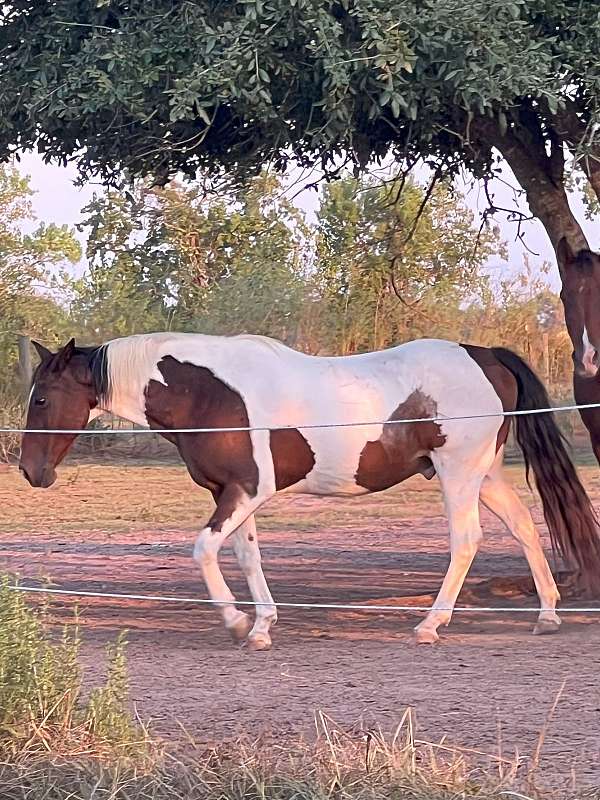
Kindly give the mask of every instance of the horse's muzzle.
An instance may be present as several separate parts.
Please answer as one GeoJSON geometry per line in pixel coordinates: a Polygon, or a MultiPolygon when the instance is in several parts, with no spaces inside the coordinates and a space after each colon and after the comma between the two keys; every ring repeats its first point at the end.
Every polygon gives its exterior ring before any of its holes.
{"type": "Polygon", "coordinates": [[[577,376],[581,378],[597,378],[599,371],[599,359],[597,351],[593,351],[593,354],[586,353],[582,360],[573,355],[574,366],[574,370],[577,376]]]}
{"type": "Polygon", "coordinates": [[[48,488],[53,485],[57,477],[56,470],[50,466],[46,466],[40,469],[29,469],[20,463],[19,468],[30,485],[36,488],[48,488]]]}

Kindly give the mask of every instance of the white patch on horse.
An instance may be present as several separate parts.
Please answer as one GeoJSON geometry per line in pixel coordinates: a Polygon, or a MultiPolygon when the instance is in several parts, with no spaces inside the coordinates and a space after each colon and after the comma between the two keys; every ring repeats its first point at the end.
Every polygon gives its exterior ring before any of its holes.
{"type": "Polygon", "coordinates": [[[145,409],[145,389],[151,379],[164,384],[164,379],[157,367],[164,349],[169,352],[169,344],[177,340],[180,335],[168,333],[142,334],[114,340],[107,343],[107,360],[108,382],[107,396],[102,403],[102,411],[108,411],[144,427],[149,427],[145,409]]]}
{"type": "Polygon", "coordinates": [[[596,355],[596,350],[590,341],[586,326],[584,325],[582,337],[583,349],[582,364],[587,375],[594,377],[598,371],[598,367],[594,362],[594,358],[596,355]]]}
{"type": "MultiPolygon", "coordinates": [[[[483,497],[529,551],[528,555],[543,603],[556,603],[556,590],[531,524],[517,498],[498,482],[501,459],[496,456],[497,437],[504,420],[502,400],[476,361],[460,344],[434,339],[417,340],[389,350],[338,358],[308,356],[262,336],[215,337],[198,334],[154,334],[110,342],[107,348],[111,411],[145,425],[145,391],[150,380],[165,382],[157,366],[165,356],[203,368],[241,397],[251,428],[294,427],[303,435],[314,456],[314,466],[305,478],[287,488],[288,492],[324,495],[354,495],[368,492],[355,481],[364,445],[381,437],[386,419],[417,390],[433,402],[444,442],[429,454],[441,481],[451,532],[451,562],[433,609],[418,629],[418,641],[435,641],[439,624],[446,624],[481,538],[478,504],[484,481],[489,481],[483,497]],[[334,427],[340,423],[362,423],[377,420],[375,424],[334,427]],[[333,427],[309,428],[304,427],[333,423],[333,427]]],[[[269,430],[251,431],[252,455],[259,472],[256,495],[235,494],[224,518],[203,528],[196,542],[195,557],[201,566],[212,600],[219,601],[225,622],[235,636],[246,633],[249,620],[240,612],[217,564],[218,550],[230,535],[249,537],[235,546],[255,600],[269,603],[264,613],[258,612],[254,632],[256,649],[270,646],[269,627],[275,616],[261,569],[252,516],[277,490],[269,430]]],[[[546,623],[556,625],[553,605],[546,623]]]]}

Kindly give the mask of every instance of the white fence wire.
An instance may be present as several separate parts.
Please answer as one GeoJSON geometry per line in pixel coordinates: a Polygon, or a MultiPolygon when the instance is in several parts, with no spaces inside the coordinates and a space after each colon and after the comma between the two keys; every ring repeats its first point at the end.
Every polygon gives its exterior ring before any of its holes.
{"type": "Polygon", "coordinates": [[[600,408],[599,403],[580,404],[534,409],[529,409],[454,416],[441,416],[417,418],[391,419],[369,421],[333,422],[280,425],[247,426],[196,428],[159,428],[105,429],[86,428],[82,429],[29,429],[10,427],[0,427],[0,434],[76,434],[103,435],[165,433],[175,434],[194,433],[220,433],[289,430],[294,429],[304,430],[317,429],[379,426],[433,422],[438,423],[454,421],[502,417],[514,417],[600,408]]]}
{"type": "MultiPolygon", "coordinates": [[[[318,423],[288,425],[197,428],[171,428],[97,429],[93,428],[77,429],[32,429],[8,427],[0,427],[0,434],[61,434],[94,435],[143,434],[167,432],[171,434],[249,432],[297,429],[301,430],[334,428],[362,427],[432,422],[439,423],[453,421],[499,417],[512,417],[600,408],[600,402],[585,404],[575,404],[563,406],[445,417],[441,416],[420,418],[390,419],[365,422],[318,423]]],[[[75,597],[108,599],[218,606],[231,604],[231,600],[222,601],[203,598],[78,590],[23,586],[18,584],[9,586],[12,590],[21,592],[75,597]]],[[[433,606],[415,605],[298,602],[261,602],[245,600],[234,600],[235,605],[252,607],[265,606],[311,610],[327,610],[388,612],[429,612],[433,606]]],[[[440,611],[480,613],[538,613],[544,610],[555,610],[566,613],[600,614],[600,607],[563,607],[559,609],[542,609],[534,607],[493,607],[457,606],[452,609],[446,608],[435,608],[440,611]]]]}
{"type": "MultiPolygon", "coordinates": [[[[421,605],[320,603],[308,602],[275,602],[242,600],[230,600],[222,601],[202,598],[161,595],[152,595],[112,592],[100,592],[83,590],[57,589],[46,587],[33,587],[18,585],[9,585],[10,590],[31,593],[90,598],[107,598],[111,599],[218,606],[232,604],[251,607],[264,606],[313,610],[337,610],[395,612],[428,612],[433,607],[421,605]]],[[[560,613],[600,613],[600,607],[566,607],[558,609],[547,609],[536,607],[491,607],[457,606],[453,608],[435,607],[436,611],[464,612],[535,613],[542,611],[560,611],[560,613]]]]}

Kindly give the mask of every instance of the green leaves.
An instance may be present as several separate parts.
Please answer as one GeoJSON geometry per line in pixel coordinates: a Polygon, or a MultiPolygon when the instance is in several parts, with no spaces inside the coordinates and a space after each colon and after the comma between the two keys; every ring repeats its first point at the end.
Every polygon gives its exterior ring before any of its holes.
{"type": "Polygon", "coordinates": [[[399,180],[387,185],[347,178],[329,185],[325,189],[319,215],[316,269],[314,279],[323,302],[320,335],[331,353],[380,348],[431,333],[432,316],[435,320],[436,334],[460,339],[462,319],[461,306],[482,296],[488,286],[482,267],[488,257],[502,249],[496,230],[483,230],[476,248],[477,235],[472,214],[459,196],[452,196],[443,184],[434,189],[430,203],[416,223],[425,190],[409,181],[403,188],[399,180]],[[409,233],[416,224],[414,235],[409,238],[409,233]]]}
{"type": "Polygon", "coordinates": [[[70,296],[71,315],[75,325],[83,328],[88,338],[99,341],[119,335],[166,328],[224,333],[252,332],[270,334],[285,339],[293,335],[305,293],[304,270],[305,225],[299,212],[282,195],[282,187],[274,177],[264,174],[249,182],[245,189],[235,194],[203,197],[198,187],[188,188],[175,183],[164,189],[151,189],[139,182],[130,201],[116,191],[97,198],[84,210],[86,218],[82,228],[88,232],[87,255],[91,266],[82,278],[63,284],[70,296]]]}
{"type": "Polygon", "coordinates": [[[41,223],[29,233],[23,232],[36,222],[29,198],[32,194],[27,178],[21,176],[15,168],[4,166],[0,168],[0,391],[8,389],[10,396],[7,401],[20,394],[20,384],[15,375],[16,351],[13,346],[17,332],[28,332],[45,338],[49,330],[65,321],[65,313],[47,296],[50,292],[49,270],[79,261],[81,254],[81,247],[73,231],[67,227],[41,223]]]}
{"type": "Polygon", "coordinates": [[[478,174],[490,173],[487,155],[465,145],[464,115],[494,117],[505,131],[504,118],[524,103],[541,102],[549,115],[560,113],[567,95],[577,92],[593,123],[598,121],[600,78],[600,40],[595,5],[574,0],[445,0],[441,2],[361,0],[324,4],[315,0],[254,0],[217,4],[208,0],[175,4],[167,0],[138,1],[126,5],[58,0],[40,13],[35,4],[4,8],[4,25],[0,25],[0,156],[10,154],[15,146],[39,146],[48,158],[77,157],[83,178],[97,173],[117,186],[123,175],[154,176],[163,181],[178,173],[192,178],[198,170],[216,173],[224,169],[237,178],[259,171],[265,161],[284,164],[293,156],[307,163],[331,164],[340,152],[351,152],[357,134],[363,141],[361,164],[394,148],[454,166],[464,163],[478,174]]]}

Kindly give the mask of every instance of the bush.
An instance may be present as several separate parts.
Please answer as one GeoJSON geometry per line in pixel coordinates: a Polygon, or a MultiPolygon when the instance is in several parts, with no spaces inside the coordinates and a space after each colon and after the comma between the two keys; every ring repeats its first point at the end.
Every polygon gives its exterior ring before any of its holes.
{"type": "MultiPolygon", "coordinates": [[[[14,428],[18,429],[22,427],[23,419],[23,410],[19,403],[13,400],[7,395],[0,394],[0,427],[14,428]]],[[[18,458],[20,446],[20,434],[16,433],[0,433],[0,464],[5,463],[10,463],[18,458]]]]}
{"type": "Polygon", "coordinates": [[[82,698],[82,672],[78,659],[80,643],[78,626],[65,627],[59,637],[53,637],[47,624],[49,608],[46,604],[39,609],[29,608],[23,596],[6,577],[0,582],[0,758],[13,758],[51,752],[64,754],[115,755],[143,754],[147,739],[145,731],[133,722],[129,709],[127,665],[125,655],[125,641],[123,633],[108,650],[108,676],[104,686],[93,689],[87,702],[82,698]]]}

